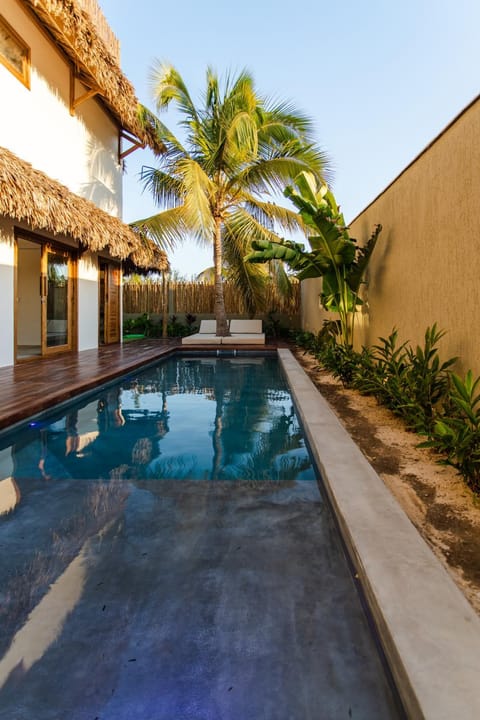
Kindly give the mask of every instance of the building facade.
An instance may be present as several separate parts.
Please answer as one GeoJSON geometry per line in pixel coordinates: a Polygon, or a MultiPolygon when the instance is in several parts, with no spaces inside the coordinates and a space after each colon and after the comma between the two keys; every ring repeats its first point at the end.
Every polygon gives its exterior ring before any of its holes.
{"type": "Polygon", "coordinates": [[[166,259],[121,222],[122,204],[122,166],[125,155],[146,143],[159,153],[162,149],[138,118],[138,104],[133,88],[120,70],[118,44],[94,0],[3,0],[0,11],[0,85],[3,103],[0,117],[0,313],[3,320],[3,341],[0,345],[0,366],[68,350],[82,350],[121,340],[121,262],[146,269],[166,267],[166,259]]]}

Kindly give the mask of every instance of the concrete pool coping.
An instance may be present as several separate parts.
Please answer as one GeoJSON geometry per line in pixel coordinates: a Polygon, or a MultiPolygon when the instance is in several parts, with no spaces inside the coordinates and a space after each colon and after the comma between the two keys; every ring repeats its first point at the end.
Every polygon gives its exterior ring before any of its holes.
{"type": "Polygon", "coordinates": [[[395,682],[409,718],[431,720],[477,720],[480,716],[480,620],[446,570],[432,552],[319,392],[289,350],[278,348],[278,356],[287,377],[311,452],[320,472],[344,540],[362,586],[395,682]]]}

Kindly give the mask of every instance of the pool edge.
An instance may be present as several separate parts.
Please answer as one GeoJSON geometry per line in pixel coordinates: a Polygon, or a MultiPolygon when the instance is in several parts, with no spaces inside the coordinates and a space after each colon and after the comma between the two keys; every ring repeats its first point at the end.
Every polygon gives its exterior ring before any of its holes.
{"type": "Polygon", "coordinates": [[[286,374],[311,452],[323,478],[324,485],[352,561],[361,583],[397,688],[409,718],[431,720],[472,719],[480,717],[480,692],[478,688],[478,671],[480,659],[480,620],[457,586],[423,539],[289,350],[278,348],[278,356],[286,374]]]}

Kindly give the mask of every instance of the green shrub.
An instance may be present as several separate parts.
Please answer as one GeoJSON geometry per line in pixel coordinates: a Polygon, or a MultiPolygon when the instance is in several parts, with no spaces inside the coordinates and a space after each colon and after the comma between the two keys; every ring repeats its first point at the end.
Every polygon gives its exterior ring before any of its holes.
{"type": "Polygon", "coordinates": [[[401,379],[406,367],[406,342],[397,348],[398,332],[395,328],[387,338],[379,337],[380,343],[372,347],[369,351],[364,348],[363,361],[360,365],[355,378],[354,387],[365,394],[373,395],[381,403],[393,410],[398,409],[402,403],[401,379]]]}
{"type": "Polygon", "coordinates": [[[293,331],[291,337],[291,338],[295,344],[305,350],[305,352],[309,352],[316,356],[318,354],[320,346],[318,339],[318,336],[311,332],[307,331],[293,331]]]}
{"type": "Polygon", "coordinates": [[[444,413],[434,424],[430,439],[420,445],[433,448],[447,457],[439,462],[450,465],[456,468],[470,487],[476,492],[480,492],[480,376],[474,381],[472,373],[469,369],[464,381],[453,372],[450,376],[450,391],[444,409],[444,413]]]}
{"type": "MultiPolygon", "coordinates": [[[[193,321],[184,323],[180,322],[176,316],[172,315],[169,319],[167,326],[167,333],[168,337],[183,337],[192,334],[195,330],[193,325],[193,321]]],[[[194,315],[189,317],[196,319],[194,315]]]]}
{"type": "Polygon", "coordinates": [[[290,338],[290,331],[288,327],[282,323],[282,319],[278,315],[276,310],[270,310],[265,318],[264,325],[265,334],[267,337],[278,338],[290,338]]]}
{"type": "Polygon", "coordinates": [[[444,335],[445,331],[438,331],[435,323],[431,328],[426,329],[424,347],[417,346],[415,351],[408,346],[407,351],[407,366],[404,376],[404,391],[407,401],[402,412],[410,427],[419,432],[428,432],[432,429],[435,418],[441,403],[445,401],[449,390],[449,374],[448,369],[456,362],[457,358],[453,357],[442,363],[439,358],[437,344],[444,335]]]}
{"type": "Polygon", "coordinates": [[[150,318],[149,314],[145,313],[140,316],[123,321],[123,334],[143,334],[147,337],[155,336],[155,324],[150,318]]]}
{"type": "Polygon", "coordinates": [[[444,334],[435,324],[426,330],[423,347],[417,346],[415,350],[406,343],[397,346],[398,333],[395,328],[387,338],[380,338],[380,344],[374,345],[371,351],[364,351],[361,355],[358,369],[354,374],[353,386],[364,393],[374,395],[379,401],[405,420],[408,428],[423,433],[431,431],[440,403],[446,398],[449,385],[448,379],[449,375],[448,370],[457,358],[451,358],[444,362],[440,361],[437,345],[444,334]]]}
{"type": "Polygon", "coordinates": [[[414,349],[406,343],[398,344],[398,333],[395,328],[387,338],[380,338],[379,343],[358,353],[349,346],[338,344],[333,326],[325,327],[316,336],[312,333],[298,333],[295,338],[298,343],[316,356],[320,363],[346,386],[350,386],[365,394],[372,395],[404,420],[408,428],[427,436],[428,440],[418,446],[432,448],[444,456],[439,462],[456,468],[470,487],[476,492],[480,492],[480,377],[474,380],[472,372],[468,372],[464,380],[450,370],[457,358],[440,361],[437,344],[445,333],[435,325],[426,329],[423,347],[418,346],[414,349]]]}
{"type": "Polygon", "coordinates": [[[334,377],[340,380],[345,387],[350,387],[354,382],[359,365],[359,353],[355,352],[352,347],[334,343],[325,343],[319,353],[318,358],[322,365],[332,373],[334,377]]]}

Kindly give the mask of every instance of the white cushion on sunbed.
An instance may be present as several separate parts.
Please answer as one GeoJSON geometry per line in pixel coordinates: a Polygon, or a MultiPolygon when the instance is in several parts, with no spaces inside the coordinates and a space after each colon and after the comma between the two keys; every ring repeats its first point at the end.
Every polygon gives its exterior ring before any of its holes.
{"type": "Polygon", "coordinates": [[[221,344],[221,338],[216,336],[216,319],[205,319],[200,321],[200,328],[198,333],[182,338],[182,344],[221,344]]]}
{"type": "Polygon", "coordinates": [[[230,322],[230,331],[232,334],[237,333],[245,334],[262,333],[262,319],[232,319],[230,322]]]}
{"type": "Polygon", "coordinates": [[[200,322],[199,334],[207,333],[210,334],[216,334],[216,319],[205,319],[200,322]]]}

